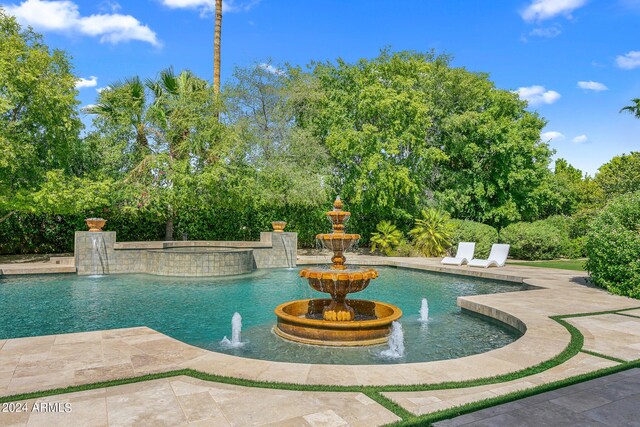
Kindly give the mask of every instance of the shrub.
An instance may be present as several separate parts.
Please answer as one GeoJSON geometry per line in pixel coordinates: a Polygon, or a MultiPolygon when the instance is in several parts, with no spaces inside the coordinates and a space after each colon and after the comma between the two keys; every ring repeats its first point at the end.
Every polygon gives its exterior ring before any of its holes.
{"type": "Polygon", "coordinates": [[[541,221],[547,224],[556,227],[562,235],[565,245],[558,255],[569,258],[580,258],[586,256],[584,245],[586,232],[585,223],[589,220],[586,218],[581,216],[577,217],[572,217],[561,215],[553,215],[541,221]]]}
{"type": "Polygon", "coordinates": [[[444,255],[446,251],[451,245],[451,238],[453,226],[448,215],[432,208],[422,211],[422,217],[415,220],[415,227],[408,233],[412,236],[414,246],[421,254],[427,257],[435,257],[444,255]]]}
{"type": "Polygon", "coordinates": [[[606,289],[613,293],[628,296],[635,298],[640,298],[640,191],[616,199],[606,206],[592,222],[587,238],[586,248],[588,257],[586,268],[589,272],[593,283],[606,289]]]}
{"type": "Polygon", "coordinates": [[[557,228],[564,236],[568,239],[574,222],[572,217],[563,215],[554,215],[546,218],[540,221],[557,228]]]}
{"type": "Polygon", "coordinates": [[[500,238],[502,242],[510,244],[510,255],[514,258],[526,260],[538,260],[553,259],[559,257],[568,244],[568,240],[565,234],[556,227],[544,221],[537,221],[532,223],[520,222],[512,224],[504,228],[500,232],[500,238]]]}
{"type": "Polygon", "coordinates": [[[396,248],[402,244],[404,240],[403,233],[393,224],[389,221],[383,220],[376,226],[377,232],[372,233],[370,241],[371,241],[371,251],[374,252],[379,250],[386,255],[390,256],[396,248]]]}
{"type": "Polygon", "coordinates": [[[391,254],[391,256],[410,257],[419,257],[423,254],[410,242],[404,240],[391,254]]]}
{"type": "Polygon", "coordinates": [[[498,231],[492,226],[481,223],[468,220],[462,220],[455,219],[451,220],[454,228],[452,235],[451,244],[456,245],[460,242],[476,242],[474,257],[479,258],[487,258],[490,251],[491,245],[498,242],[498,231]]]}

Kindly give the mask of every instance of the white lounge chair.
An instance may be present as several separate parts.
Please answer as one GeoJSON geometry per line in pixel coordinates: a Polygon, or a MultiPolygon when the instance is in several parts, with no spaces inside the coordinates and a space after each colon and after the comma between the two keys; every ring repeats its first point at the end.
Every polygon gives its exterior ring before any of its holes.
{"type": "Polygon", "coordinates": [[[475,249],[475,242],[459,242],[456,253],[455,257],[446,257],[442,259],[441,263],[451,265],[461,265],[469,262],[473,257],[475,249]]]}
{"type": "Polygon", "coordinates": [[[494,265],[497,267],[503,267],[505,264],[507,259],[510,246],[509,244],[493,244],[489,255],[488,259],[473,259],[469,261],[468,265],[474,267],[480,267],[487,268],[494,265]]]}

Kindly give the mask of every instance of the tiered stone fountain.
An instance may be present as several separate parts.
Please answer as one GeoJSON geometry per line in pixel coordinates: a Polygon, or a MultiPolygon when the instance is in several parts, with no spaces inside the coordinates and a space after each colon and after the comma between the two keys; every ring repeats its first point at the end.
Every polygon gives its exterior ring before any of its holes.
{"type": "Polygon", "coordinates": [[[316,237],[324,247],[333,251],[332,265],[327,267],[301,269],[300,276],[307,279],[313,289],[330,295],[331,299],[310,299],[293,301],[282,304],[274,310],[279,322],[273,330],[276,334],[286,339],[307,344],[338,346],[358,346],[379,344],[387,341],[392,322],[400,318],[403,314],[399,308],[390,304],[374,301],[347,299],[348,294],[364,290],[372,280],[378,277],[378,272],[372,268],[350,268],[346,266],[344,252],[351,248],[361,237],[357,234],[346,234],[344,230],[350,213],[342,210],[343,204],[339,197],[334,202],[334,209],[326,214],[332,224],[333,232],[328,234],[318,234],[316,237]]]}

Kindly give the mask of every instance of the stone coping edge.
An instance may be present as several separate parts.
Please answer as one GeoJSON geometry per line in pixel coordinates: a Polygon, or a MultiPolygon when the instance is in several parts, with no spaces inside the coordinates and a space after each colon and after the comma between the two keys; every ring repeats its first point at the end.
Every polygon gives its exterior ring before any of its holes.
{"type": "Polygon", "coordinates": [[[114,250],[157,250],[173,248],[196,247],[244,248],[270,248],[274,245],[270,242],[236,241],[155,241],[151,242],[118,242],[114,243],[114,250]]]}

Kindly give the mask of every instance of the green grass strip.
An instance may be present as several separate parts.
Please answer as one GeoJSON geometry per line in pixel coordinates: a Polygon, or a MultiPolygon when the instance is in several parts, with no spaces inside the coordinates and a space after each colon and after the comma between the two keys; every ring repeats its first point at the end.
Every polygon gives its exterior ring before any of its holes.
{"type": "Polygon", "coordinates": [[[610,356],[600,353],[588,350],[582,349],[581,352],[586,354],[605,359],[616,362],[622,364],[626,364],[627,362],[628,361],[611,356],[610,356]]]}
{"type": "Polygon", "coordinates": [[[474,402],[451,408],[419,416],[414,415],[399,422],[389,424],[386,426],[400,426],[404,427],[411,426],[428,426],[436,422],[452,418],[494,406],[507,403],[524,398],[576,384],[630,369],[640,367],[640,359],[626,364],[607,368],[546,384],[496,397],[474,402]]]}
{"type": "Polygon", "coordinates": [[[640,319],[640,317],[639,315],[635,315],[629,314],[618,312],[619,313],[614,313],[623,316],[629,317],[637,319],[640,319]]]}
{"type": "MultiPolygon", "coordinates": [[[[616,310],[588,313],[582,313],[554,316],[549,317],[568,329],[571,337],[569,344],[562,352],[553,358],[540,364],[511,373],[492,377],[464,381],[430,384],[375,386],[354,386],[314,385],[258,381],[210,374],[190,369],[186,369],[145,375],[137,377],[114,380],[29,393],[0,397],[0,403],[39,398],[49,396],[117,386],[184,375],[205,381],[248,387],[297,391],[326,392],[358,392],[363,393],[407,422],[416,418],[411,413],[380,393],[387,392],[406,392],[451,389],[472,387],[507,382],[539,373],[568,361],[582,350],[584,338],[578,329],[563,319],[615,313],[639,309],[635,307],[621,310],[616,310]]],[[[617,359],[595,353],[583,352],[622,363],[622,367],[631,365],[617,359]]],[[[526,391],[537,390],[530,394],[535,394],[546,390],[548,384],[526,391]]],[[[487,403],[482,407],[490,406],[497,403],[487,403]]],[[[481,401],[469,405],[474,408],[481,401]]],[[[504,399],[503,395],[496,399],[504,399]]],[[[487,401],[493,402],[494,398],[487,401]]]]}
{"type": "Polygon", "coordinates": [[[514,262],[509,260],[506,265],[514,265],[532,267],[547,268],[551,268],[567,270],[578,271],[585,271],[584,265],[586,260],[552,260],[548,261],[531,261],[533,262],[519,261],[514,262]]]}
{"type": "Polygon", "coordinates": [[[415,415],[396,403],[396,402],[377,391],[373,388],[369,388],[365,391],[362,392],[382,406],[396,415],[403,420],[407,420],[415,417],[415,415]]]}

